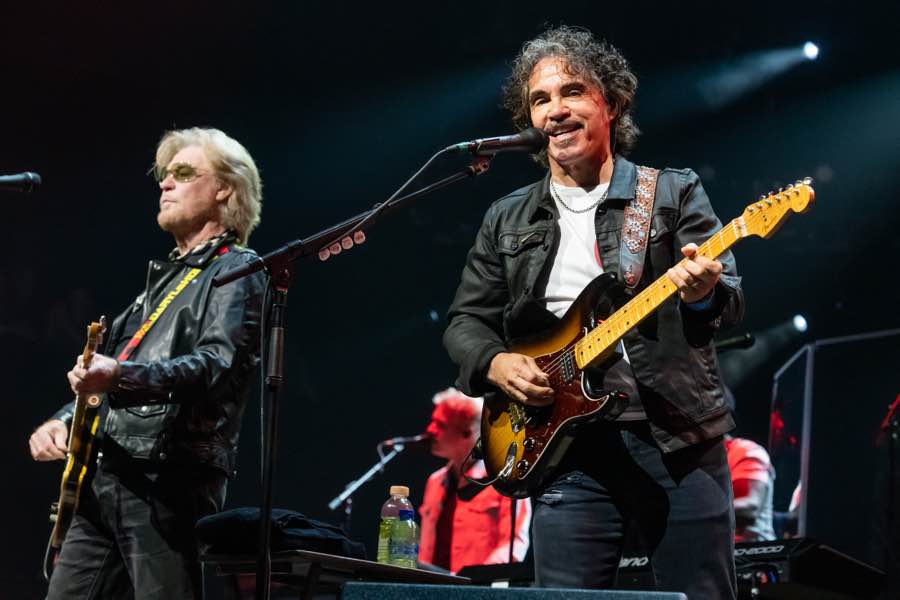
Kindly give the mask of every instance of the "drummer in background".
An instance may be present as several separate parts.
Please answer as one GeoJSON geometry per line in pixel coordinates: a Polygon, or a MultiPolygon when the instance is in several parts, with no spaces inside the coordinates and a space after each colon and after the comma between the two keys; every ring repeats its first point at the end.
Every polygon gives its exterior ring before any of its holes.
{"type": "Polygon", "coordinates": [[[451,387],[433,396],[435,406],[427,432],[432,438],[431,453],[447,460],[447,464],[430,475],[426,484],[423,501],[420,506],[421,530],[419,561],[432,564],[455,573],[465,566],[510,562],[510,540],[514,537],[512,557],[513,562],[522,561],[528,548],[531,508],[529,499],[516,500],[502,496],[493,488],[472,484],[465,478],[479,479],[487,476],[483,461],[475,461],[463,475],[462,470],[467,457],[477,440],[483,399],[470,397],[451,387]]]}

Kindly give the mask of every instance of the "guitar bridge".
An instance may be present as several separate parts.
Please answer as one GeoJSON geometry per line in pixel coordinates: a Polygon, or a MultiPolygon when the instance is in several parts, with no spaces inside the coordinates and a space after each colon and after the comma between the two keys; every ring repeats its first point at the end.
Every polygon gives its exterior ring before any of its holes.
{"type": "Polygon", "coordinates": [[[517,433],[522,430],[525,426],[527,418],[525,408],[517,402],[510,402],[508,411],[509,415],[510,423],[513,433],[517,433]]]}

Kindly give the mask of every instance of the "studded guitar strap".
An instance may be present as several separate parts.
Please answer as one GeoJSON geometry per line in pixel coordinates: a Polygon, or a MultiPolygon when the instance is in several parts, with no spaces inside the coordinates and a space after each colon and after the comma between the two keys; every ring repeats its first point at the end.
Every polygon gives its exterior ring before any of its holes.
{"type": "Polygon", "coordinates": [[[659,171],[649,167],[637,166],[637,175],[635,197],[625,208],[623,218],[623,237],[620,247],[619,271],[622,280],[629,289],[634,288],[639,282],[641,278],[651,222],[657,182],[659,171]]]}

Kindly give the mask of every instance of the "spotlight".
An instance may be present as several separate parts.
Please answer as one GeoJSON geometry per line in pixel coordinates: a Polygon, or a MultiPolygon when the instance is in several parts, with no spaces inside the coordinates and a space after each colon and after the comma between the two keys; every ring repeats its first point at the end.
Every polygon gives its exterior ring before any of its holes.
{"type": "Polygon", "coordinates": [[[724,380],[732,387],[738,386],[766,364],[769,359],[793,346],[799,345],[808,329],[808,323],[805,317],[799,313],[792,317],[764,330],[757,332],[755,336],[755,344],[742,350],[737,350],[724,354],[720,358],[720,364],[724,380]]]}
{"type": "Polygon", "coordinates": [[[819,53],[819,49],[817,45],[812,42],[806,42],[803,47],[803,53],[806,58],[810,60],[815,60],[819,53]]]}

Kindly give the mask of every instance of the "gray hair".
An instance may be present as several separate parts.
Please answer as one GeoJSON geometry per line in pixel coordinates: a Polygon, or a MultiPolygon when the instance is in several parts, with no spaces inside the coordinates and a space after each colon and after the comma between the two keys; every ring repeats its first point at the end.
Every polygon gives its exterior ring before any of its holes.
{"type": "MultiPolygon", "coordinates": [[[[511,113],[515,127],[520,130],[530,127],[529,80],[537,64],[544,58],[555,57],[563,59],[567,64],[569,74],[581,77],[596,84],[603,93],[606,103],[615,114],[612,134],[615,152],[625,155],[633,149],[640,131],[630,116],[637,86],[637,78],[618,49],[604,40],[597,41],[591,32],[583,28],[560,26],[548,30],[532,40],[525,43],[513,62],[512,71],[504,86],[504,105],[511,113]]],[[[546,150],[537,156],[540,163],[547,164],[546,150]]]]}
{"type": "Polygon", "coordinates": [[[183,148],[193,146],[201,147],[212,165],[216,177],[232,188],[232,193],[223,204],[220,217],[222,225],[236,233],[241,244],[246,244],[250,234],[260,221],[262,193],[262,184],[258,170],[250,154],[241,144],[217,128],[193,128],[169,131],[164,134],[157,148],[155,162],[156,173],[162,173],[177,153],[183,148]]]}

